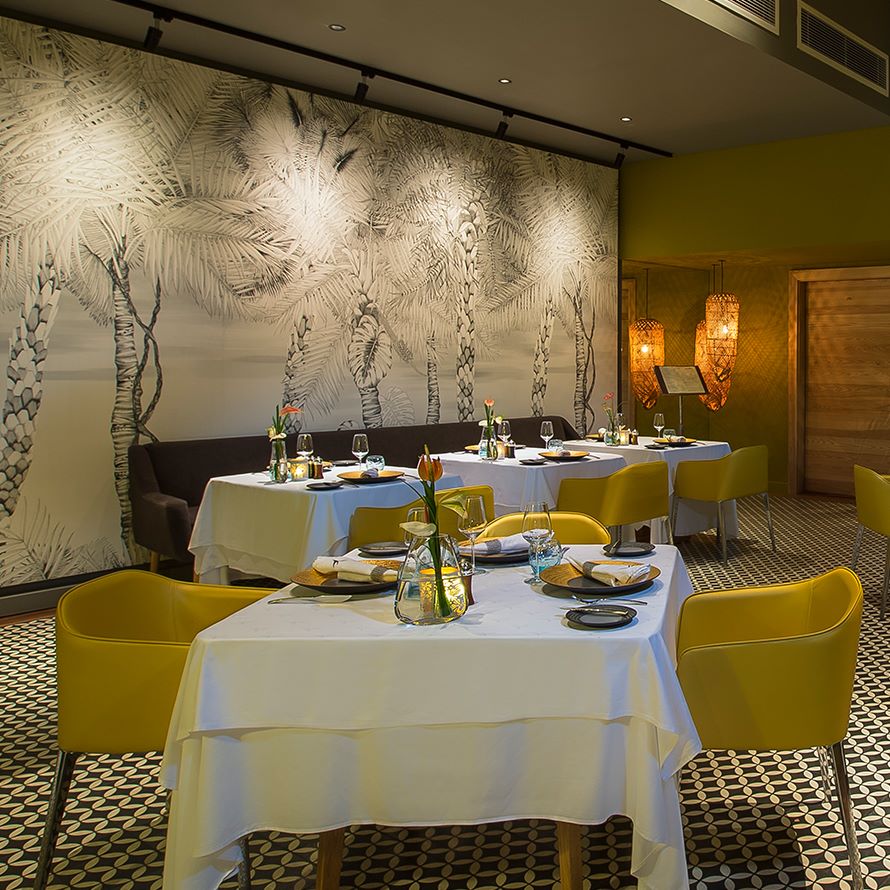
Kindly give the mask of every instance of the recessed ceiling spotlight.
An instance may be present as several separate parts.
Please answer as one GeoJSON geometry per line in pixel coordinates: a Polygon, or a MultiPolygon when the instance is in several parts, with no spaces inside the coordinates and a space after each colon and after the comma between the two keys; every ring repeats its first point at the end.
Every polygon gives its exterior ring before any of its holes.
{"type": "Polygon", "coordinates": [[[513,81],[509,78],[503,77],[498,79],[499,84],[509,84],[513,81]]]}
{"type": "Polygon", "coordinates": [[[630,122],[632,121],[632,117],[628,116],[621,116],[620,119],[621,122],[626,122],[624,123],[630,122]]]}
{"type": "Polygon", "coordinates": [[[346,26],[342,24],[338,23],[332,23],[328,25],[329,29],[336,32],[342,32],[346,30],[346,26]]]}

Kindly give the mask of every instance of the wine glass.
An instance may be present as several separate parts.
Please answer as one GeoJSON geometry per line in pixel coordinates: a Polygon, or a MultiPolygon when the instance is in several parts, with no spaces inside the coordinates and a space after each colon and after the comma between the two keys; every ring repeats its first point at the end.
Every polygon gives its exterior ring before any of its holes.
{"type": "Polygon", "coordinates": [[[363,467],[364,458],[369,452],[369,446],[367,434],[355,434],[353,438],[352,449],[352,453],[358,460],[363,467]]]}
{"type": "Polygon", "coordinates": [[[499,426],[498,435],[502,442],[506,445],[511,440],[511,426],[509,420],[502,420],[499,426]]]}
{"type": "Polygon", "coordinates": [[[548,443],[553,436],[553,426],[551,421],[542,421],[540,435],[544,443],[545,451],[548,447],[548,443]]]}
{"type": "Polygon", "coordinates": [[[656,413],[654,416],[653,425],[660,438],[663,430],[665,426],[665,421],[663,413],[656,413]]]}
{"type": "Polygon", "coordinates": [[[304,458],[308,458],[313,452],[313,442],[311,434],[300,433],[297,437],[296,450],[299,455],[304,458]]]}
{"type": "MultiPolygon", "coordinates": [[[[426,510],[422,507],[414,507],[407,511],[407,522],[411,522],[426,523],[426,510]]],[[[414,534],[406,530],[404,532],[404,542],[409,548],[415,538],[414,534]]]]}
{"type": "Polygon", "coordinates": [[[533,584],[540,583],[540,564],[537,558],[537,552],[545,546],[553,537],[553,531],[548,504],[544,502],[532,502],[525,505],[521,531],[523,538],[529,543],[530,558],[533,574],[525,583],[533,584]]]}
{"type": "Polygon", "coordinates": [[[470,542],[471,552],[471,574],[484,574],[485,570],[476,568],[475,551],[474,547],[476,538],[483,532],[488,523],[483,498],[479,495],[471,495],[466,497],[463,511],[458,518],[458,529],[470,542]]]}

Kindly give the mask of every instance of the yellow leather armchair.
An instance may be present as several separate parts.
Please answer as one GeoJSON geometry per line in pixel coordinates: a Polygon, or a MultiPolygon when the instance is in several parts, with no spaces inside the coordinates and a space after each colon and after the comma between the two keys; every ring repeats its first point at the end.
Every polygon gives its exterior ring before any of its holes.
{"type": "Polygon", "coordinates": [[[855,887],[862,887],[843,747],[848,725],[862,610],[862,586],[856,574],[841,567],[811,580],[770,586],[695,593],[682,606],[678,630],[677,673],[704,749],[783,750],[814,747],[829,748],[835,774],[855,887]]]}
{"type": "Polygon", "coordinates": [[[68,590],[59,601],[56,618],[58,699],[58,756],[49,810],[35,880],[35,890],[43,890],[48,879],[55,844],[76,760],[82,752],[115,754],[163,750],[170,718],[190,644],[198,632],[268,594],[268,590],[177,582],[157,574],[127,569],[100,577],[68,590]]]}
{"type": "Polygon", "coordinates": [[[670,520],[668,465],[661,460],[649,462],[632,464],[607,476],[598,478],[569,478],[561,480],[557,502],[557,510],[585,513],[609,528],[613,541],[620,542],[621,526],[664,517],[668,523],[669,541],[673,541],[670,520]]]}
{"type": "MultiPolygon", "coordinates": [[[[591,517],[582,513],[554,511],[549,514],[555,536],[563,544],[608,544],[610,540],[609,532],[602,524],[591,517]]],[[[497,537],[503,537],[520,533],[522,529],[523,513],[512,513],[498,518],[488,525],[479,540],[497,537]]]]}
{"type": "Polygon", "coordinates": [[[880,474],[866,467],[854,465],[854,483],[858,524],[852,559],[852,568],[855,572],[865,528],[871,529],[886,539],[885,567],[880,616],[884,617],[890,584],[890,476],[880,474]]]}
{"type": "Polygon", "coordinates": [[[722,562],[727,562],[727,540],[723,507],[725,502],[751,495],[760,495],[764,504],[765,516],[773,553],[776,549],[768,492],[768,449],[764,444],[737,449],[723,458],[699,461],[695,460],[681,461],[676,468],[674,478],[672,524],[676,526],[676,515],[680,498],[718,503],[718,534],[720,541],[722,562]]]}

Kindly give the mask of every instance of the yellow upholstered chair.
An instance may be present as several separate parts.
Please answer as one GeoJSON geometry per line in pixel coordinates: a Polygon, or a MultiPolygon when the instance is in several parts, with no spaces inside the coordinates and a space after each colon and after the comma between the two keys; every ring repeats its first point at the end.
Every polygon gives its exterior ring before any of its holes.
{"type": "Polygon", "coordinates": [[[683,604],[678,628],[677,673],[704,749],[783,750],[816,747],[830,749],[855,887],[862,887],[843,746],[848,724],[862,609],[862,586],[857,576],[843,567],[809,580],[763,587],[694,593],[683,604]]]}
{"type": "Polygon", "coordinates": [[[727,539],[723,504],[750,495],[762,495],[772,552],[776,550],[768,493],[768,450],[765,444],[737,449],[723,458],[699,461],[695,460],[682,461],[677,465],[674,477],[672,524],[676,525],[676,515],[680,499],[689,499],[718,503],[718,534],[720,541],[722,562],[727,562],[727,539]]]}
{"type": "MultiPolygon", "coordinates": [[[[608,529],[591,517],[582,513],[553,511],[550,515],[554,533],[559,542],[565,545],[574,544],[608,544],[610,540],[608,529]]],[[[479,540],[497,537],[503,537],[520,533],[522,529],[523,513],[519,512],[505,515],[496,519],[490,523],[479,540]]]]}
{"type": "Polygon", "coordinates": [[[125,570],[100,577],[68,590],[59,601],[56,618],[58,697],[58,756],[48,815],[37,867],[35,890],[45,888],[75,763],[80,753],[120,754],[163,750],[171,715],[191,640],[200,631],[267,594],[269,590],[193,584],[142,571],[125,570]]]}
{"type": "MultiPolygon", "coordinates": [[[[348,537],[348,548],[352,549],[371,543],[383,541],[401,541],[404,537],[404,531],[399,525],[406,521],[409,510],[424,506],[420,499],[404,506],[385,508],[363,507],[356,508],[351,516],[348,537]]],[[[494,495],[491,486],[479,485],[437,491],[436,498],[439,503],[456,495],[468,496],[477,495],[482,497],[487,519],[494,518],[494,495]]],[[[445,507],[439,511],[439,524],[441,533],[450,535],[460,541],[464,536],[458,531],[459,515],[455,510],[445,507]]]]}
{"type": "Polygon", "coordinates": [[[668,523],[669,540],[673,542],[670,521],[670,512],[668,464],[660,460],[649,462],[632,464],[607,476],[598,478],[568,478],[561,481],[557,502],[557,510],[585,513],[609,528],[614,542],[620,541],[621,526],[664,517],[668,523]]]}
{"type": "Polygon", "coordinates": [[[853,552],[852,567],[855,572],[858,560],[864,529],[867,528],[886,538],[885,570],[880,615],[884,617],[890,584],[890,476],[880,474],[870,469],[855,464],[854,469],[854,480],[858,527],[853,552]]]}

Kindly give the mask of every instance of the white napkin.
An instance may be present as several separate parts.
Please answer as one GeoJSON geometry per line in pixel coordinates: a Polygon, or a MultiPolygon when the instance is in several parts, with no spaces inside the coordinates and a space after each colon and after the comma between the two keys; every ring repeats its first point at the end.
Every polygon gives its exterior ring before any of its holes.
{"type": "Polygon", "coordinates": [[[398,577],[398,571],[390,568],[356,559],[342,557],[320,556],[313,561],[312,568],[322,574],[336,574],[339,580],[363,582],[381,582],[396,581],[398,577]]]}
{"type": "Polygon", "coordinates": [[[641,581],[649,574],[650,566],[646,564],[618,564],[598,563],[589,561],[582,564],[570,559],[569,563],[586,577],[611,586],[622,586],[641,581]]]}
{"type": "Polygon", "coordinates": [[[370,467],[362,471],[361,476],[364,477],[376,477],[380,474],[376,467],[370,467]]]}
{"type": "Polygon", "coordinates": [[[475,544],[463,543],[460,546],[461,551],[467,553],[473,551],[477,554],[487,555],[517,553],[523,553],[528,551],[528,543],[521,534],[515,534],[510,536],[477,541],[475,544]]]}

